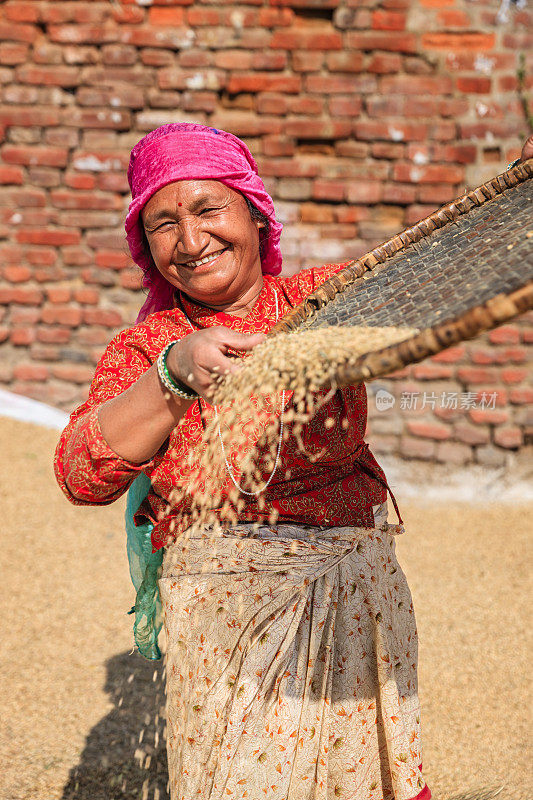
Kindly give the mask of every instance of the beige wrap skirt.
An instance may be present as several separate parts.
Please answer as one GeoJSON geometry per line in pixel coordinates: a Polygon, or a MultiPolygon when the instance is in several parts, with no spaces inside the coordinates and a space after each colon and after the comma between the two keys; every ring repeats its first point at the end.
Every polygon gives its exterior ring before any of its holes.
{"type": "Polygon", "coordinates": [[[428,800],[431,795],[421,775],[419,700],[417,694],[417,632],[411,596],[404,575],[396,560],[394,535],[401,529],[387,523],[387,504],[376,507],[375,528],[240,525],[213,540],[205,535],[174,543],[165,552],[160,586],[167,634],[167,743],[171,800],[393,800],[428,800]]]}

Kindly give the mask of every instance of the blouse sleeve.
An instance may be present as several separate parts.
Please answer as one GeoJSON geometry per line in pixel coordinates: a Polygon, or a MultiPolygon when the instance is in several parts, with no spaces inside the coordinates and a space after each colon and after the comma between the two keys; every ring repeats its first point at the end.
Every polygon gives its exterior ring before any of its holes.
{"type": "Polygon", "coordinates": [[[122,495],[140,472],[149,469],[153,460],[139,464],[124,460],[110,448],[102,434],[98,418],[99,407],[106,401],[120,394],[130,386],[150,367],[152,362],[142,345],[131,338],[131,329],[119,334],[108,346],[97,367],[89,392],[89,398],[72,413],[69,421],[61,436],[55,452],[54,465],[55,475],[60,487],[71,503],[78,505],[109,504],[122,495]]]}

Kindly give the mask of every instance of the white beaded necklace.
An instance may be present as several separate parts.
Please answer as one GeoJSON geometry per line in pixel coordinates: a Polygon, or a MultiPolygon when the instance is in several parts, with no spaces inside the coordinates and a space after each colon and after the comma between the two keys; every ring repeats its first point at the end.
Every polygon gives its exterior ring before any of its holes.
{"type": "MultiPolygon", "coordinates": [[[[230,464],[227,457],[222,436],[217,406],[215,404],[214,409],[218,425],[218,435],[225,464],[226,469],[231,480],[236,488],[243,494],[247,496],[257,496],[266,490],[273,478],[278,466],[283,438],[284,424],[282,416],[280,419],[280,432],[275,461],[271,474],[265,484],[259,489],[255,491],[248,491],[242,488],[236,480],[230,464]]],[[[276,323],[279,317],[278,295],[274,286],[273,287],[275,300],[276,318],[276,323]]],[[[281,413],[282,415],[285,408],[285,390],[282,390],[281,413]]],[[[194,332],[195,330],[186,313],[185,314],[186,318],[189,325],[194,332]]]]}

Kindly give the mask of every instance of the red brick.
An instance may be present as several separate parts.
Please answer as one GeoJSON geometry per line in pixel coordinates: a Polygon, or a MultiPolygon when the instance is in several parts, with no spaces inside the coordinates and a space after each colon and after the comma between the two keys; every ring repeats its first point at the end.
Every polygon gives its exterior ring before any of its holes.
{"type": "Polygon", "coordinates": [[[94,189],[96,185],[96,180],[95,176],[91,174],[75,173],[70,173],[66,172],[64,176],[64,181],[65,185],[71,188],[82,190],[94,189]]]}
{"type": "Polygon", "coordinates": [[[69,328],[58,326],[44,326],[37,329],[36,333],[36,337],[39,342],[50,344],[65,344],[69,342],[71,338],[71,331],[69,328]]]}
{"type": "Polygon", "coordinates": [[[215,66],[222,69],[239,70],[251,70],[253,53],[235,49],[229,49],[218,52],[214,54],[214,62],[215,66]]]}
{"type": "Polygon", "coordinates": [[[364,67],[364,59],[362,53],[354,51],[344,51],[342,52],[332,52],[328,53],[326,58],[327,68],[333,72],[348,72],[350,73],[363,71],[364,67]]]}
{"type": "Polygon", "coordinates": [[[25,328],[21,327],[13,327],[10,336],[10,343],[15,346],[21,346],[28,347],[34,342],[36,337],[34,327],[29,327],[25,328]]]}
{"type": "Polygon", "coordinates": [[[302,95],[292,96],[286,98],[289,105],[289,109],[292,113],[313,116],[320,114],[324,111],[324,99],[320,97],[315,97],[302,95]]]}
{"type": "Polygon", "coordinates": [[[66,230],[57,229],[53,230],[23,230],[17,231],[16,240],[21,243],[34,244],[39,244],[57,246],[74,244],[78,244],[81,240],[81,233],[76,230],[66,230]]]}
{"type": "Polygon", "coordinates": [[[379,74],[392,73],[396,73],[400,71],[402,62],[400,55],[393,53],[376,53],[371,56],[371,58],[366,68],[366,72],[379,74]]]}
{"type": "Polygon", "coordinates": [[[387,122],[376,120],[370,120],[366,121],[357,121],[354,125],[354,132],[357,139],[372,141],[376,140],[399,141],[426,141],[428,133],[428,126],[424,124],[407,123],[402,121],[387,122]]]}
{"type": "Polygon", "coordinates": [[[394,52],[411,53],[417,53],[417,36],[412,33],[382,32],[363,31],[365,32],[351,32],[346,35],[346,43],[348,47],[360,50],[372,52],[376,50],[382,50],[394,52]]]}
{"type": "Polygon", "coordinates": [[[112,309],[98,308],[85,308],[83,311],[83,320],[84,324],[93,325],[100,325],[111,328],[116,327],[121,325],[123,321],[122,315],[117,311],[112,309]]]}
{"type": "MultiPolygon", "coordinates": [[[[154,6],[149,9],[148,16],[148,21],[151,26],[181,26],[184,22],[185,12],[183,8],[171,6],[169,7],[160,7],[154,6]]],[[[196,24],[211,24],[207,23],[191,22],[190,15],[194,9],[189,9],[188,14],[188,20],[191,25],[196,24]]],[[[215,11],[215,20],[212,24],[218,23],[218,19],[215,11]]]]}
{"type": "Polygon", "coordinates": [[[17,68],[16,72],[17,80],[23,83],[35,84],[41,86],[55,86],[74,87],[78,85],[79,81],[79,71],[76,67],[64,66],[35,66],[31,64],[26,64],[17,68]]]}
{"type": "Polygon", "coordinates": [[[475,423],[484,425],[489,424],[494,424],[498,425],[507,422],[509,419],[509,415],[508,411],[501,409],[487,409],[473,408],[468,411],[469,418],[475,423]]]}
{"type": "Polygon", "coordinates": [[[50,195],[52,205],[64,209],[78,209],[85,210],[89,209],[104,210],[117,210],[122,208],[122,202],[120,198],[112,195],[97,194],[92,192],[72,191],[60,189],[51,192],[50,195]]]}
{"type": "Polygon", "coordinates": [[[334,222],[334,212],[333,208],[321,204],[309,203],[302,203],[300,206],[300,221],[303,223],[323,223],[334,222]]]}
{"type": "Polygon", "coordinates": [[[82,323],[82,309],[75,306],[69,306],[53,305],[51,306],[44,306],[41,313],[42,322],[54,325],[60,325],[71,328],[76,328],[82,323]]]}
{"type": "Polygon", "coordinates": [[[342,35],[336,31],[328,31],[322,30],[318,31],[313,28],[309,28],[303,26],[299,26],[290,29],[286,28],[275,31],[272,36],[269,45],[270,49],[297,50],[317,50],[321,52],[328,50],[341,50],[343,47],[343,42],[342,35]]]}
{"type": "Polygon", "coordinates": [[[294,11],[290,8],[260,8],[258,20],[260,26],[267,28],[290,26],[293,22],[294,18],[294,11]]]}
{"type": "Polygon", "coordinates": [[[448,183],[452,184],[461,183],[464,179],[464,172],[463,167],[451,164],[443,165],[418,165],[410,163],[396,163],[394,167],[393,175],[395,180],[404,182],[423,183],[448,183]]]}
{"type": "Polygon", "coordinates": [[[101,129],[130,130],[132,123],[131,112],[122,110],[88,110],[77,108],[62,109],[60,116],[61,123],[66,126],[77,127],[84,129],[90,128],[101,129]]]}
{"type": "Polygon", "coordinates": [[[6,185],[7,184],[22,184],[24,180],[24,176],[22,171],[19,167],[0,165],[0,184],[6,185]]]}
{"type": "Polygon", "coordinates": [[[461,345],[450,347],[431,357],[431,361],[438,363],[455,363],[459,362],[464,358],[465,352],[465,347],[461,345]]]}
{"type": "Polygon", "coordinates": [[[134,290],[140,290],[142,287],[142,274],[140,270],[136,269],[129,269],[121,271],[119,278],[120,285],[125,289],[134,290]]]}
{"type": "Polygon", "coordinates": [[[517,325],[502,325],[489,332],[488,336],[490,341],[494,344],[518,344],[520,340],[520,330],[517,325]]]}
{"type": "Polygon", "coordinates": [[[364,93],[369,93],[377,90],[377,81],[374,76],[364,75],[357,76],[349,75],[333,74],[328,76],[312,74],[306,77],[306,87],[309,92],[316,92],[327,95],[330,94],[347,94],[359,92],[364,93]]]}
{"type": "Polygon", "coordinates": [[[491,382],[496,376],[494,369],[485,369],[478,367],[460,367],[457,372],[458,379],[465,384],[486,383],[491,382]]]}
{"type": "Polygon", "coordinates": [[[27,363],[21,363],[14,366],[13,374],[15,379],[23,381],[36,381],[38,382],[47,380],[49,376],[49,369],[44,365],[29,362],[27,363]]]}
{"type": "Polygon", "coordinates": [[[257,51],[253,53],[252,60],[252,69],[260,71],[265,70],[280,71],[286,69],[288,62],[288,57],[286,52],[280,51],[257,51]]]}
{"type": "Polygon", "coordinates": [[[186,29],[173,26],[168,26],[161,28],[139,26],[131,28],[122,25],[119,34],[119,38],[121,42],[139,47],[144,47],[178,49],[182,47],[186,36],[186,29]]]}
{"type": "Polygon", "coordinates": [[[21,2],[21,0],[17,0],[16,2],[9,2],[4,5],[4,13],[6,18],[14,22],[27,22],[31,23],[38,22],[40,18],[40,9],[38,4],[34,2],[21,2]]]}
{"type": "Polygon", "coordinates": [[[495,44],[495,33],[477,33],[473,32],[461,33],[446,33],[426,33],[422,35],[421,43],[423,48],[431,50],[439,50],[459,52],[466,51],[482,52],[492,50],[495,44]]]}
{"type": "Polygon", "coordinates": [[[401,436],[400,441],[400,452],[403,457],[430,460],[434,458],[436,450],[436,446],[435,442],[429,439],[409,436],[401,436]]]}
{"type": "Polygon", "coordinates": [[[368,181],[346,181],[346,190],[348,202],[361,204],[370,203],[368,204],[378,203],[382,197],[382,183],[375,181],[368,181]]]}
{"type": "Polygon", "coordinates": [[[52,248],[42,248],[36,247],[34,248],[26,248],[25,252],[25,256],[30,263],[34,265],[44,265],[49,266],[55,263],[57,259],[57,251],[52,248]]]}
{"type": "Polygon", "coordinates": [[[106,43],[114,42],[118,41],[121,30],[118,26],[104,25],[78,24],[74,25],[64,24],[59,25],[51,24],[48,28],[48,36],[51,41],[68,45],[79,44],[92,44],[101,46],[106,43]]]}
{"type": "Polygon", "coordinates": [[[98,303],[100,296],[99,292],[93,289],[86,287],[78,288],[73,290],[73,299],[78,303],[85,305],[95,305],[98,303]]]}
{"type": "Polygon", "coordinates": [[[442,365],[438,365],[426,362],[419,364],[413,366],[413,377],[418,380],[434,380],[451,378],[454,373],[453,367],[442,365]]]}
{"type": "Polygon", "coordinates": [[[28,56],[28,46],[26,43],[10,42],[2,42],[0,45],[0,64],[14,66],[25,62],[28,56]]]}
{"type": "Polygon", "coordinates": [[[523,435],[521,429],[517,426],[510,426],[500,426],[495,428],[494,433],[494,442],[499,446],[508,449],[518,449],[523,443],[523,435]]]}
{"type": "Polygon", "coordinates": [[[268,73],[238,74],[233,73],[229,79],[227,86],[227,91],[231,94],[235,94],[241,92],[251,92],[274,91],[289,93],[297,93],[301,91],[301,77],[294,75],[280,75],[268,73]]]}
{"type": "Polygon", "coordinates": [[[371,27],[375,30],[397,31],[401,31],[405,30],[406,24],[406,14],[389,11],[376,10],[372,14],[372,20],[371,27]]]}
{"type": "Polygon", "coordinates": [[[295,149],[295,145],[293,140],[282,136],[277,135],[275,136],[267,136],[263,137],[263,153],[268,156],[272,156],[276,157],[283,156],[290,156],[294,155],[295,149]]]}
{"type": "Polygon", "coordinates": [[[298,120],[293,119],[286,120],[284,130],[287,135],[293,136],[304,139],[329,139],[346,138],[350,135],[351,129],[351,123],[348,121],[335,121],[328,118],[324,119],[317,119],[303,118],[298,120]]]}
{"type": "Polygon", "coordinates": [[[436,460],[443,463],[459,465],[463,465],[472,461],[473,457],[472,450],[469,446],[455,442],[446,441],[438,443],[436,450],[436,460]]]}
{"type": "Polygon", "coordinates": [[[89,383],[92,379],[94,374],[94,370],[92,366],[72,363],[73,364],[56,364],[51,367],[51,374],[58,379],[79,384],[89,383]]]}
{"type": "Polygon", "coordinates": [[[523,387],[517,387],[510,390],[509,395],[509,399],[511,403],[520,405],[525,404],[533,404],[533,388],[527,386],[523,387]]]}
{"type": "Polygon", "coordinates": [[[3,269],[3,277],[11,283],[22,283],[31,279],[32,272],[29,268],[23,265],[6,265],[3,269]]]}
{"type": "Polygon", "coordinates": [[[46,288],[46,293],[48,301],[54,304],[64,304],[68,302],[71,298],[71,292],[69,288],[65,286],[55,286],[46,288]]]}
{"type": "Polygon", "coordinates": [[[489,430],[478,425],[473,425],[464,419],[454,424],[453,431],[454,438],[469,445],[482,445],[487,444],[490,440],[490,434],[489,430]]]}
{"type": "Polygon", "coordinates": [[[15,125],[23,127],[40,126],[53,126],[58,124],[58,113],[56,108],[50,108],[46,107],[40,108],[33,108],[10,106],[5,106],[0,109],[0,124],[10,126],[15,125]]]}
{"type": "Polygon", "coordinates": [[[37,39],[39,33],[39,29],[33,25],[25,24],[14,24],[10,22],[8,23],[0,23],[0,41],[18,41],[32,43],[37,39]]]}
{"type": "Polygon", "coordinates": [[[288,99],[285,95],[278,93],[271,93],[265,92],[258,95],[256,103],[256,109],[259,114],[278,114],[284,116],[287,114],[289,106],[288,103],[288,99]]]}
{"type": "Polygon", "coordinates": [[[502,381],[506,384],[510,384],[519,383],[527,379],[530,374],[527,368],[516,368],[512,367],[503,369],[502,369],[500,373],[502,381]]]}
{"type": "Polygon", "coordinates": [[[53,166],[62,167],[66,165],[68,157],[68,151],[64,148],[43,147],[35,146],[11,145],[5,144],[2,149],[2,158],[8,163],[12,164],[53,166]]]}
{"type": "Polygon", "coordinates": [[[119,270],[131,266],[131,257],[125,252],[110,250],[100,250],[96,255],[95,261],[98,266],[119,270]]]}
{"type": "Polygon", "coordinates": [[[338,202],[344,199],[346,191],[346,186],[344,181],[318,179],[313,182],[312,194],[313,200],[333,201],[338,202]]]}
{"type": "Polygon", "coordinates": [[[454,28],[465,28],[470,27],[471,22],[469,16],[463,11],[459,9],[442,9],[437,15],[437,19],[439,26],[447,29],[454,28]]]}
{"type": "Polygon", "coordinates": [[[470,94],[490,94],[492,85],[490,77],[472,76],[465,76],[456,78],[456,87],[458,91],[470,94]]]}
{"type": "Polygon", "coordinates": [[[383,202],[393,204],[407,204],[415,202],[417,194],[416,185],[393,182],[383,184],[383,202]]]}
{"type": "Polygon", "coordinates": [[[43,299],[42,292],[37,289],[26,287],[12,287],[8,288],[0,288],[0,304],[40,305],[43,299]]]}
{"type": "Polygon", "coordinates": [[[382,78],[380,82],[381,90],[386,93],[397,94],[429,95],[448,94],[452,92],[453,88],[452,80],[447,76],[429,76],[407,75],[396,75],[382,78]]]}
{"type": "Polygon", "coordinates": [[[319,51],[307,51],[292,51],[292,67],[295,72],[312,72],[319,71],[322,67],[324,63],[324,58],[325,54],[319,51]]]}
{"type": "Polygon", "coordinates": [[[119,23],[134,24],[139,24],[145,21],[145,9],[133,6],[123,6],[113,5],[111,9],[112,16],[115,21],[119,23]]]}

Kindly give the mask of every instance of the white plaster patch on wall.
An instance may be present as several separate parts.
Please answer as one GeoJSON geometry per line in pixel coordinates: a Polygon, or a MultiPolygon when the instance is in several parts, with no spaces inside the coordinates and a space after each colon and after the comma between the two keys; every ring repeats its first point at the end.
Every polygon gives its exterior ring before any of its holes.
{"type": "Polygon", "coordinates": [[[429,159],[428,155],[422,151],[416,151],[413,157],[413,160],[415,164],[419,165],[423,165],[428,163],[429,159]]]}
{"type": "Polygon", "coordinates": [[[185,83],[188,89],[196,90],[205,88],[205,76],[201,73],[195,73],[193,76],[186,78],[185,83]]]}
{"type": "Polygon", "coordinates": [[[73,165],[76,169],[90,171],[101,172],[111,170],[120,170],[122,166],[120,159],[110,159],[100,160],[96,155],[87,155],[89,156],[80,157],[73,159],[73,165]]]}
{"type": "Polygon", "coordinates": [[[400,130],[395,128],[391,125],[390,127],[389,125],[388,131],[389,135],[393,141],[402,141],[404,137],[403,131],[400,130]]]}
{"type": "Polygon", "coordinates": [[[478,115],[478,116],[482,117],[486,116],[489,110],[489,106],[481,101],[476,102],[476,111],[478,115]]]}
{"type": "Polygon", "coordinates": [[[477,54],[475,60],[474,65],[474,69],[478,72],[480,72],[486,75],[492,74],[491,73],[495,63],[495,60],[481,54],[477,54]]]}

